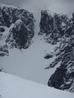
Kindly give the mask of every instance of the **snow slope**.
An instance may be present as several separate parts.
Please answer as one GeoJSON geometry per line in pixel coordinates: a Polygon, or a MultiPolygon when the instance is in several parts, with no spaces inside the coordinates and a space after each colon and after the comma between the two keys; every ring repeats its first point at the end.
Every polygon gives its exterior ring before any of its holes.
{"type": "Polygon", "coordinates": [[[74,94],[73,94],[66,92],[65,92],[58,90],[45,86],[38,84],[35,83],[24,79],[22,79],[13,75],[8,74],[6,73],[0,72],[0,98],[74,98],[74,94]]]}
{"type": "Polygon", "coordinates": [[[52,61],[53,59],[54,61],[54,56],[51,61],[51,58],[50,60],[46,60],[45,61],[44,56],[48,53],[54,52],[55,47],[56,47],[55,45],[51,45],[47,43],[42,39],[43,40],[39,40],[42,38],[38,37],[36,39],[36,36],[34,40],[33,38],[33,42],[32,44],[28,49],[24,50],[21,51],[17,49],[13,49],[9,51],[9,55],[8,57],[6,56],[2,58],[2,61],[4,62],[1,63],[4,69],[4,71],[9,73],[14,74],[21,77],[28,79],[30,79],[36,82],[42,83],[43,84],[47,84],[49,77],[54,71],[54,69],[46,70],[45,71],[45,67],[49,65],[52,61]]]}

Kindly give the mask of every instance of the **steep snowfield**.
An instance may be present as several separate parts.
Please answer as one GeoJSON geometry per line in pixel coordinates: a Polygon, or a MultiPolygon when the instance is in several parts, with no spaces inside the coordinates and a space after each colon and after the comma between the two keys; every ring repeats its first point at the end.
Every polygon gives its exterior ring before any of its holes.
{"type": "Polygon", "coordinates": [[[13,49],[8,52],[10,53],[8,57],[7,56],[3,57],[2,62],[3,60],[2,65],[4,67],[4,71],[9,72],[7,73],[15,74],[22,77],[33,80],[34,81],[45,84],[47,84],[48,80],[50,76],[54,71],[56,68],[48,70],[43,69],[50,64],[55,57],[53,57],[53,58],[49,60],[45,60],[44,57],[47,53],[49,53],[53,52],[56,46],[54,44],[54,46],[47,43],[42,39],[40,38],[42,37],[37,37],[36,39],[36,36],[33,40],[33,42],[31,46],[27,49],[25,50],[21,50],[21,51],[17,49],[13,49]]]}
{"type": "Polygon", "coordinates": [[[0,98],[74,98],[74,94],[73,94],[66,92],[65,92],[51,88],[49,88],[49,87],[34,83],[34,82],[23,79],[20,78],[13,75],[8,74],[6,73],[0,72],[0,98]]]}

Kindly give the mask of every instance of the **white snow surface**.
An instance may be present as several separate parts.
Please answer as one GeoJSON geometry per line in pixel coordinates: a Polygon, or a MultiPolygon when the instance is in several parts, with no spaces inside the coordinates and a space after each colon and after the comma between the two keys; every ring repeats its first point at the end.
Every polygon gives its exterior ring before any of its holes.
{"type": "Polygon", "coordinates": [[[74,94],[67,92],[62,91],[54,89],[55,88],[52,88],[42,85],[35,83],[34,82],[23,79],[20,78],[13,75],[11,75],[6,73],[0,72],[0,98],[74,98],[74,94]]]}
{"type": "Polygon", "coordinates": [[[41,37],[34,37],[32,45],[31,44],[29,48],[25,50],[21,50],[21,51],[17,49],[12,49],[8,52],[10,53],[8,57],[6,56],[2,58],[1,59],[1,64],[3,67],[5,72],[6,72],[17,75],[18,76],[31,80],[36,81],[34,82],[38,82],[44,84],[48,85],[47,84],[49,78],[56,68],[51,69],[49,70],[45,70],[45,67],[49,66],[49,64],[53,61],[55,57],[51,58],[53,59],[46,60],[45,61],[44,56],[48,53],[54,52],[54,50],[56,46],[57,45],[51,45],[47,43],[43,40],[43,37],[41,40],[41,37]]]}

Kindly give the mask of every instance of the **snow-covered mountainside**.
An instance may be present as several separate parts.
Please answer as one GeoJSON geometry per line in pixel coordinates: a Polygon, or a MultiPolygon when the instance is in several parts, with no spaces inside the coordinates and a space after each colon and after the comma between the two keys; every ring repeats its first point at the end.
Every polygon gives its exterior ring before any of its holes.
{"type": "Polygon", "coordinates": [[[23,79],[20,78],[13,75],[8,74],[6,73],[0,72],[0,98],[50,98],[48,97],[55,98],[59,98],[57,97],[63,98],[61,97],[66,98],[66,97],[69,98],[74,98],[74,94],[73,94],[66,92],[65,92],[58,90],[45,86],[35,83],[34,82],[23,79]]]}
{"type": "Polygon", "coordinates": [[[52,45],[59,43],[59,47],[56,47],[55,51],[53,52],[55,53],[54,56],[56,56],[55,60],[50,64],[49,65],[46,69],[52,68],[58,65],[59,63],[59,67],[57,67],[56,71],[52,74],[48,82],[48,84],[49,86],[64,90],[68,90],[72,92],[74,92],[74,13],[71,18],[69,18],[65,15],[56,14],[56,13],[52,15],[49,11],[45,10],[44,9],[41,13],[40,29],[40,33],[39,34],[45,35],[45,40],[50,44],[54,44],[52,45]]]}
{"type": "MultiPolygon", "coordinates": [[[[31,42],[31,40],[34,35],[34,18],[32,13],[27,11],[27,10],[22,9],[8,6],[4,5],[1,5],[0,7],[0,49],[1,51],[4,49],[5,50],[7,49],[5,49],[2,47],[6,47],[9,48],[13,47],[21,49],[24,48],[28,48],[31,42]]],[[[3,56],[5,51],[3,51],[2,55],[1,53],[0,55],[1,55],[3,56]]],[[[6,55],[8,52],[9,51],[6,51],[6,55]]]]}
{"type": "Polygon", "coordinates": [[[41,18],[34,15],[37,13],[32,13],[24,9],[17,8],[4,5],[0,5],[0,60],[4,60],[0,65],[3,65],[5,71],[11,73],[13,73],[20,76],[25,77],[38,82],[46,84],[48,80],[48,86],[49,86],[63,90],[68,90],[66,91],[74,92],[74,13],[70,19],[67,15],[62,14],[52,13],[46,10],[42,10],[40,14],[41,14],[41,18]],[[49,69],[50,70],[45,70],[45,69],[49,69]],[[37,21],[36,19],[37,17],[37,21]]]}

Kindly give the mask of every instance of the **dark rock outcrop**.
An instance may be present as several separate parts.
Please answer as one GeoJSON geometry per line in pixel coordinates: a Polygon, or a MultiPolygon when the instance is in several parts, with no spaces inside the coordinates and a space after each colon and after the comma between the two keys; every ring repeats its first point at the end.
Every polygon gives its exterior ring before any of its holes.
{"type": "Polygon", "coordinates": [[[45,54],[47,55],[43,58],[45,59],[49,59],[53,57],[53,55],[49,54],[45,54]]]}
{"type": "Polygon", "coordinates": [[[0,49],[0,57],[8,56],[9,54],[8,48],[7,45],[3,45],[5,46],[1,46],[0,49]]]}
{"type": "MultiPolygon", "coordinates": [[[[69,34],[68,41],[66,37],[64,42],[61,42],[61,46],[63,43],[63,46],[58,48],[59,51],[58,52],[56,55],[56,59],[52,62],[48,68],[52,68],[55,67],[60,61],[60,65],[59,66],[50,78],[48,82],[48,86],[49,86],[59,89],[63,90],[67,90],[71,92],[74,92],[74,34],[70,35],[69,34]]],[[[55,52],[56,54],[56,51],[55,52]]]]}
{"type": "MultiPolygon", "coordinates": [[[[5,41],[6,45],[17,48],[22,49],[28,48],[31,43],[31,41],[34,36],[34,18],[32,13],[24,9],[17,8],[13,7],[10,7],[5,5],[1,5],[0,8],[0,37],[3,41],[3,37],[4,39],[5,41]],[[4,29],[3,27],[6,27],[8,29],[10,30],[8,30],[4,29]],[[5,35],[5,37],[7,38],[4,38],[4,35],[5,35]],[[8,35],[6,35],[4,34],[6,34],[8,35]]],[[[2,45],[1,47],[3,47],[2,45]]]]}
{"type": "Polygon", "coordinates": [[[70,19],[65,15],[64,14],[62,15],[54,13],[53,15],[46,10],[42,10],[41,15],[40,28],[40,32],[38,33],[42,35],[45,34],[47,42],[50,42],[51,44],[52,40],[54,44],[55,43],[57,42],[59,38],[64,37],[62,36],[66,35],[67,31],[66,31],[68,28],[70,24],[70,19]]]}
{"type": "Polygon", "coordinates": [[[23,48],[28,48],[28,47],[30,43],[28,43],[31,39],[28,37],[29,33],[29,32],[23,21],[19,20],[17,20],[11,28],[9,32],[10,32],[9,36],[7,37],[6,42],[10,44],[11,46],[15,46],[16,48],[23,49],[21,48],[25,49],[23,48]]]}
{"type": "MultiPolygon", "coordinates": [[[[59,68],[58,66],[55,71],[51,76],[48,81],[48,86],[49,86],[59,89],[63,90],[67,90],[71,92],[74,92],[74,13],[71,18],[68,18],[67,15],[62,14],[62,15],[54,13],[53,15],[46,10],[43,10],[41,13],[40,29],[40,30],[39,34],[44,35],[45,35],[44,38],[45,40],[51,44],[54,44],[52,45],[56,44],[57,47],[56,48],[54,52],[54,55],[52,55],[56,57],[54,61],[53,60],[47,68],[46,66],[46,69],[53,68],[59,64],[59,68]],[[59,43],[59,47],[58,48],[57,43],[59,43]]],[[[50,58],[48,57],[50,56],[45,56],[46,59],[50,58]]]]}

